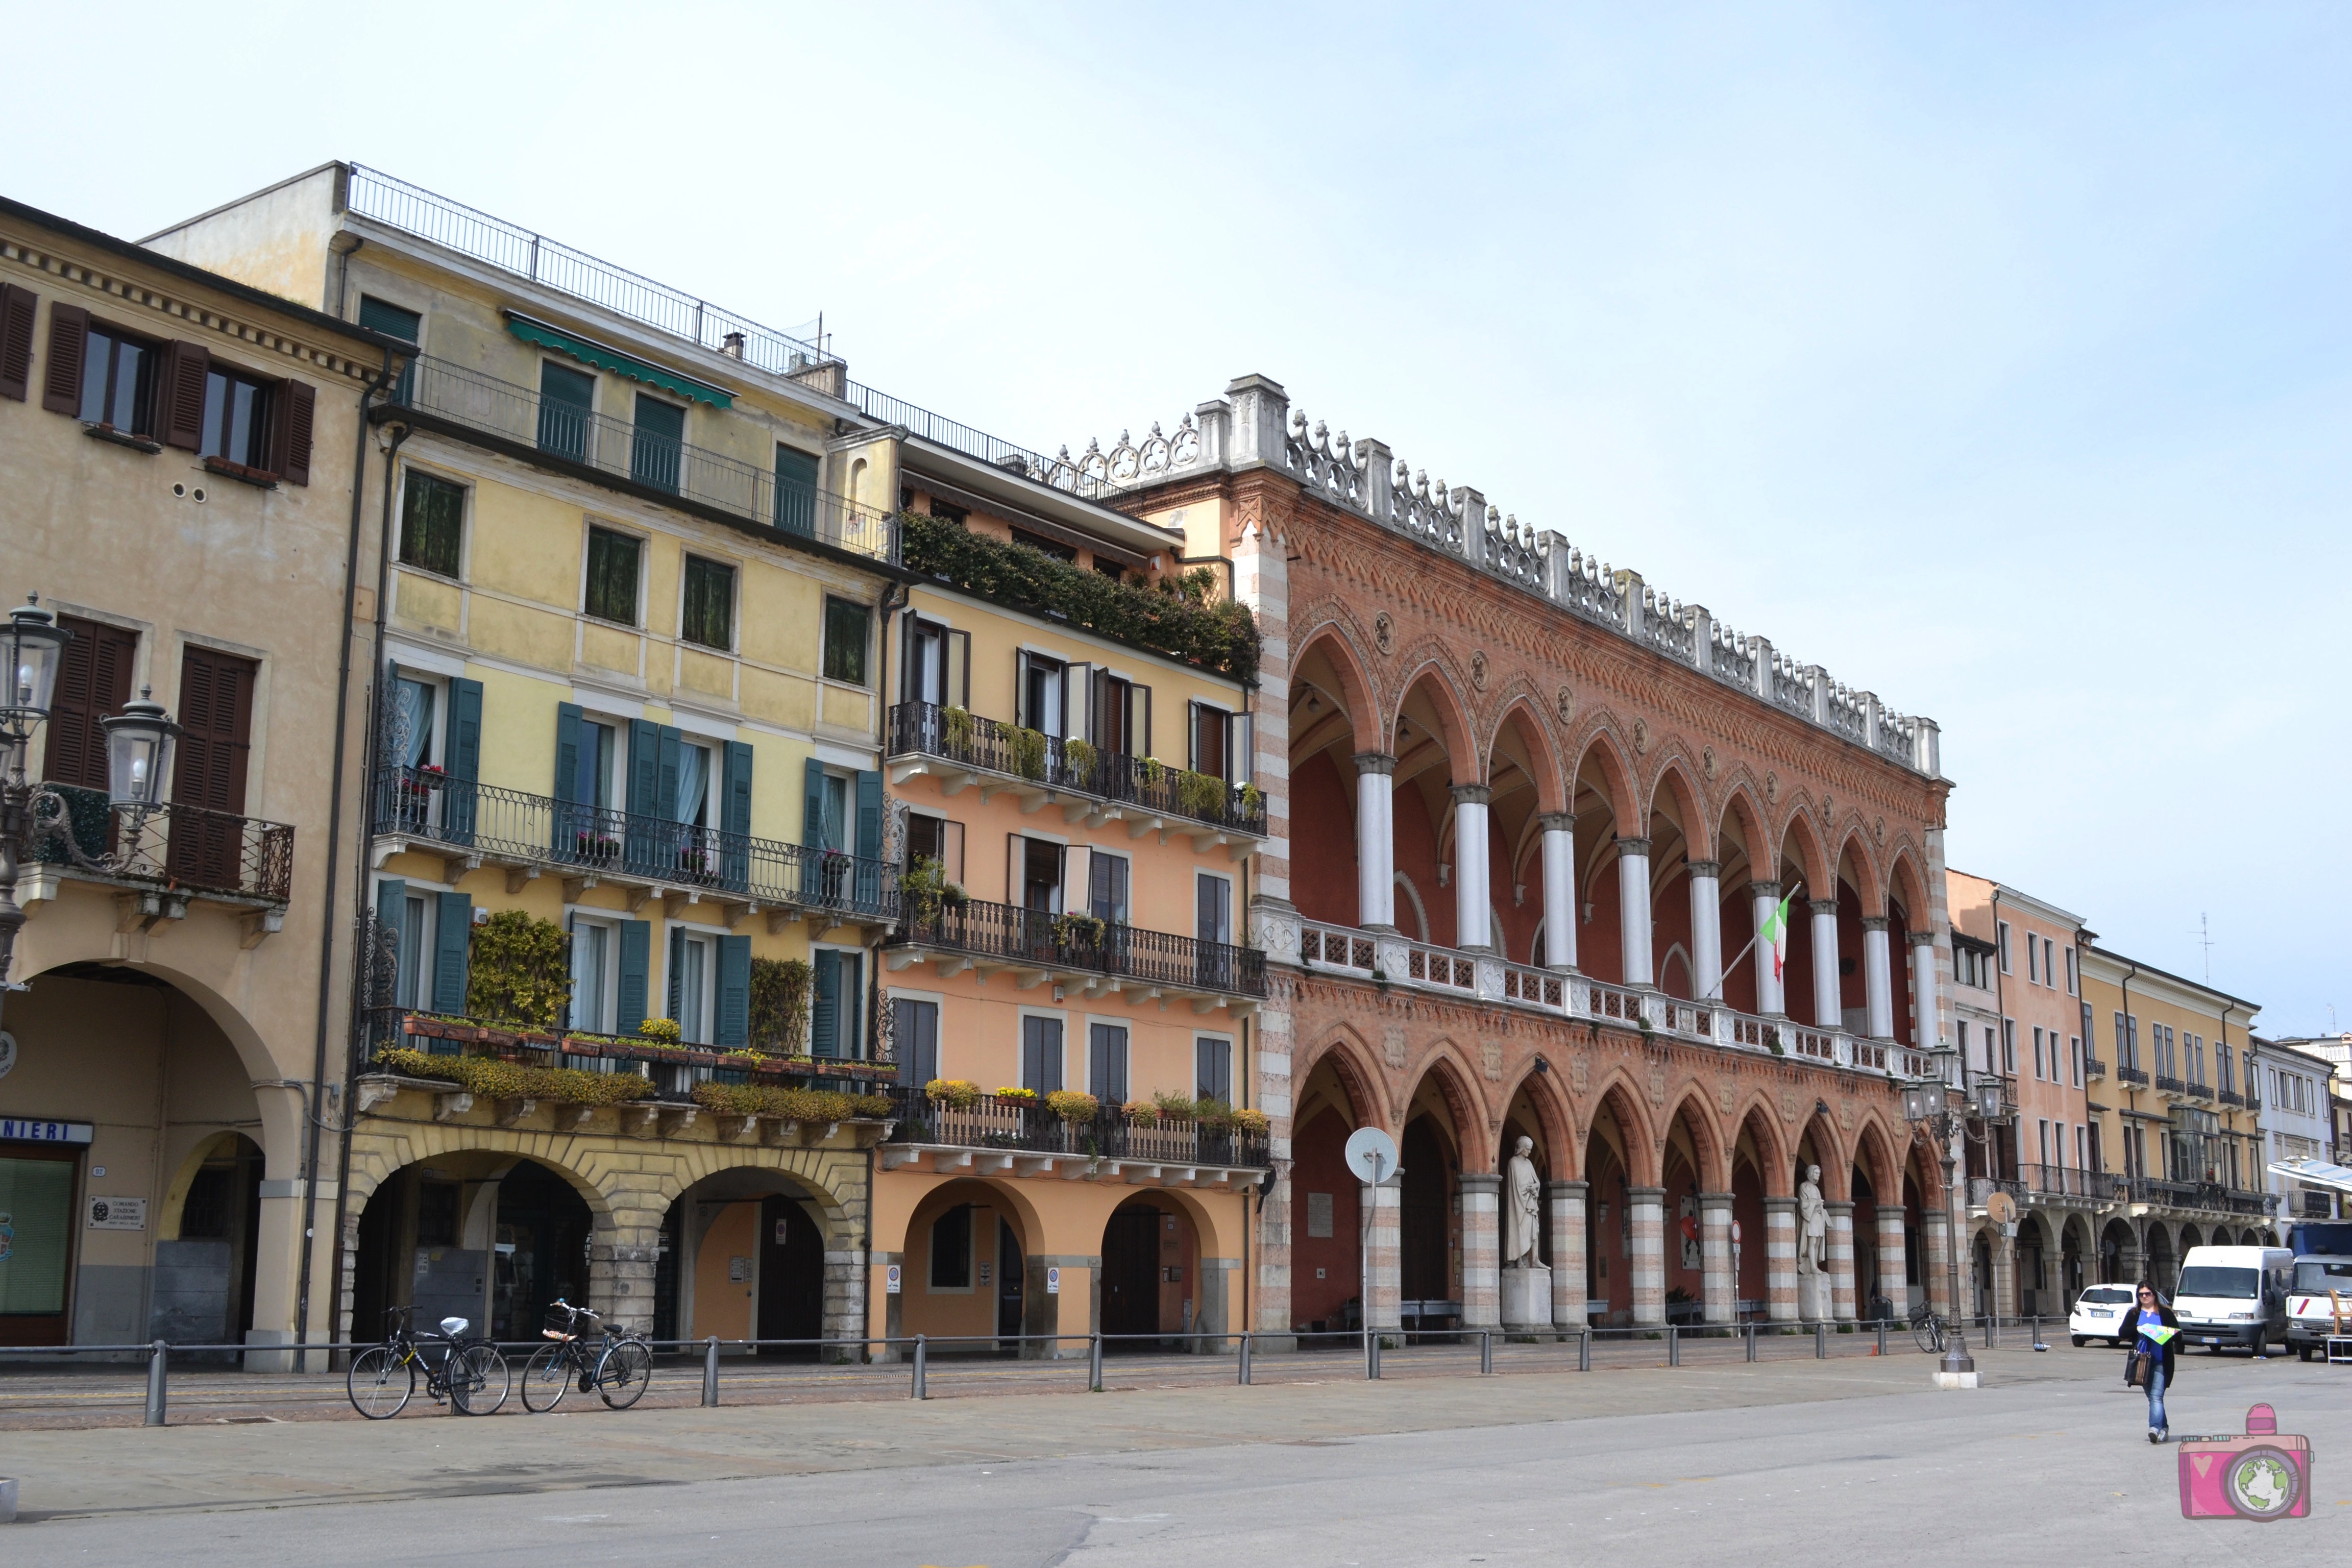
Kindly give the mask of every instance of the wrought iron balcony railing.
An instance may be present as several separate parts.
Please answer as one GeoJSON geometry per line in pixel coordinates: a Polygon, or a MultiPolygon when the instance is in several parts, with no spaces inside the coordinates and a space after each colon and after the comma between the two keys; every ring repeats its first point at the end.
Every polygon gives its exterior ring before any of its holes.
{"type": "MultiPolygon", "coordinates": [[[[100,875],[163,891],[205,894],[284,906],[290,899],[294,827],[176,803],[147,807],[115,806],[105,792],[51,783],[41,786],[65,801],[64,826],[84,858],[107,862],[100,875]]],[[[71,868],[74,858],[63,846],[49,840],[36,846],[35,860],[71,868]]]]}
{"type": "Polygon", "coordinates": [[[2084,1070],[2086,1080],[2095,1081],[2105,1077],[2107,1070],[2107,1066],[2102,1058],[2087,1054],[2084,1060],[2084,1070]]]}
{"type": "Polygon", "coordinates": [[[2234,1090],[2225,1089],[2219,1091],[2218,1098],[2221,1104],[2235,1108],[2242,1108],[2245,1103],[2244,1097],[2234,1090]]]}
{"type": "Polygon", "coordinates": [[[896,562],[899,555],[898,527],[891,515],[811,486],[779,480],[775,472],[563,403],[446,361],[421,355],[395,390],[397,404],[689,500],[777,531],[877,560],[896,562]]]}
{"type": "Polygon", "coordinates": [[[2155,1088],[2161,1091],[2182,1093],[2186,1091],[2186,1086],[2182,1079],[2175,1076],[2158,1074],[2154,1080],[2155,1088]]]}
{"type": "Polygon", "coordinates": [[[562,871],[565,876],[648,884],[760,904],[818,910],[878,922],[897,918],[899,868],[881,860],[587,805],[445,776],[436,769],[391,768],[379,772],[371,798],[373,833],[430,842],[455,853],[562,871]]]}
{"type": "Polygon", "coordinates": [[[2111,1201],[2120,1196],[2122,1178],[2112,1174],[2053,1164],[2030,1164],[2021,1167],[2021,1178],[2030,1192],[2042,1196],[2102,1201],[2111,1201]]]}
{"type": "Polygon", "coordinates": [[[1267,990],[1265,953],[1255,950],[1076,916],[1063,916],[997,903],[969,900],[910,909],[888,945],[942,949],[1013,967],[1074,974],[1100,975],[1146,984],[1263,999],[1267,990]]]}
{"type": "Polygon", "coordinates": [[[1163,1165],[1269,1168],[1271,1162],[1269,1135],[1202,1123],[1160,1121],[1147,1126],[1130,1122],[1121,1109],[1104,1105],[1093,1119],[1067,1122],[1044,1104],[1007,1104],[990,1099],[963,1110],[930,1100],[919,1085],[899,1085],[894,1089],[896,1124],[884,1144],[919,1144],[1091,1158],[1163,1165]]]}
{"type": "Polygon", "coordinates": [[[477,1056],[530,1066],[641,1076],[654,1083],[656,1100],[684,1101],[698,1084],[784,1083],[813,1080],[860,1084],[896,1079],[894,1064],[796,1055],[789,1046],[761,1041],[751,1047],[765,1058],[757,1065],[712,1045],[689,1043],[674,1046],[636,1037],[616,1037],[562,1028],[537,1029],[488,1021],[449,1017],[394,1005],[372,1005],[361,1009],[353,1041],[352,1073],[368,1072],[381,1051],[397,1047],[436,1056],[477,1056]]]}
{"type": "Polygon", "coordinates": [[[2145,1069],[2125,1065],[2118,1065],[2116,1069],[2116,1077],[2119,1082],[2144,1088],[2150,1083],[2150,1076],[2145,1069]]]}
{"type": "Polygon", "coordinates": [[[1035,731],[929,702],[905,702],[890,709],[888,754],[893,758],[924,756],[1057,791],[1085,795],[1155,816],[1182,819],[1258,837],[1267,834],[1265,802],[1255,790],[1143,758],[1097,752],[1035,731]]]}

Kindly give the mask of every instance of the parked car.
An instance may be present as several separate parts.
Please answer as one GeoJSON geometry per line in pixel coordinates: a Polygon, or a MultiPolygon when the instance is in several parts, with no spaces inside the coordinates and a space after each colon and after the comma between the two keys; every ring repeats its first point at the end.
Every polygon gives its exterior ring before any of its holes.
{"type": "Polygon", "coordinates": [[[2134,1297],[2129,1285],[2093,1285],[2074,1299],[2074,1310],[2066,1316],[2066,1331],[2074,1336],[2076,1346],[2086,1345],[2094,1340],[2104,1340],[2113,1345],[2119,1345],[2131,1337],[2131,1331],[2126,1325],[2130,1322],[2134,1297]]]}
{"type": "Polygon", "coordinates": [[[2347,1328],[2352,1328],[2352,1256],[2310,1255],[2296,1257],[2289,1296],[2289,1321],[2286,1338],[2301,1359],[2307,1362],[2325,1352],[2325,1341],[2335,1328],[2335,1302],[2331,1301],[2331,1290],[2342,1305],[2347,1328]]]}
{"type": "Polygon", "coordinates": [[[2244,1348],[2254,1357],[2265,1355],[2269,1342],[2286,1340],[2288,1327],[2286,1303],[2294,1255],[2281,1247],[2200,1246],[2189,1248],[2184,1258],[2172,1301],[2182,1345],[2203,1345],[2215,1353],[2226,1347],[2244,1348]]]}

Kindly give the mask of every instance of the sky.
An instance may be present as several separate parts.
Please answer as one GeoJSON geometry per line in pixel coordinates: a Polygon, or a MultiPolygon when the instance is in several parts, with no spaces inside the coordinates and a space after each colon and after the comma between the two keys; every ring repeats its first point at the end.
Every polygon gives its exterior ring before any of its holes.
{"type": "MultiPolygon", "coordinates": [[[[333,157],[365,163],[788,331],[819,315],[856,380],[1044,451],[1173,421],[1247,372],[1283,382],[1294,405],[1576,544],[1942,729],[1951,862],[2075,911],[2115,950],[2260,1002],[2266,1034],[2352,1029],[2352,981],[2333,872],[2348,774],[2344,686],[2352,493],[2352,8],[2337,5],[1552,5],[1538,6],[645,5],[303,7],[229,2],[192,28],[182,7],[109,6],[102,85],[84,69],[16,74],[0,192],[131,238],[333,157]]],[[[11,53],[24,60],[88,58],[85,15],[49,5],[16,16],[11,53]]]]}

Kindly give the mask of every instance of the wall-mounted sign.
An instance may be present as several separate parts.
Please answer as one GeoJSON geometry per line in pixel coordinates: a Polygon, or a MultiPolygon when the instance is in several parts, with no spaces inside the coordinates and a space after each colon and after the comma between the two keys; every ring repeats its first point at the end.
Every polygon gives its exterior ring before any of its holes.
{"type": "Polygon", "coordinates": [[[32,1119],[0,1118],[0,1142],[11,1141],[86,1144],[91,1143],[94,1134],[94,1124],[32,1119]]]}
{"type": "Polygon", "coordinates": [[[0,1031],[0,1078],[5,1078],[16,1065],[18,1053],[17,1044],[13,1036],[5,1031],[0,1031]]]}
{"type": "Polygon", "coordinates": [[[1050,1295],[1059,1295],[1061,1269],[1057,1267],[1049,1267],[1046,1271],[1046,1292],[1050,1295]]]}
{"type": "Polygon", "coordinates": [[[886,1267],[886,1293],[894,1295],[901,1293],[901,1265],[890,1265],[886,1267]]]}
{"type": "Polygon", "coordinates": [[[144,1231],[147,1222],[147,1199],[143,1197],[94,1196],[88,1200],[88,1227],[100,1230],[144,1231]]]}

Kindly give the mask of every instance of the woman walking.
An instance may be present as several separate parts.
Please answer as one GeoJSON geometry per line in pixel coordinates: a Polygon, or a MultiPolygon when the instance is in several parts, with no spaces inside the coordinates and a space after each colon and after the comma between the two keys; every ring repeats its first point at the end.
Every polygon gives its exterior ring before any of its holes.
{"type": "Polygon", "coordinates": [[[2131,1357],[2127,1364],[2127,1378],[2145,1386],[2148,1413],[2147,1441],[2157,1445],[2169,1436],[2163,1395],[2172,1381],[2176,1364],[2177,1320],[2152,1283],[2143,1279],[2137,1287],[2136,1332],[2131,1357]]]}

